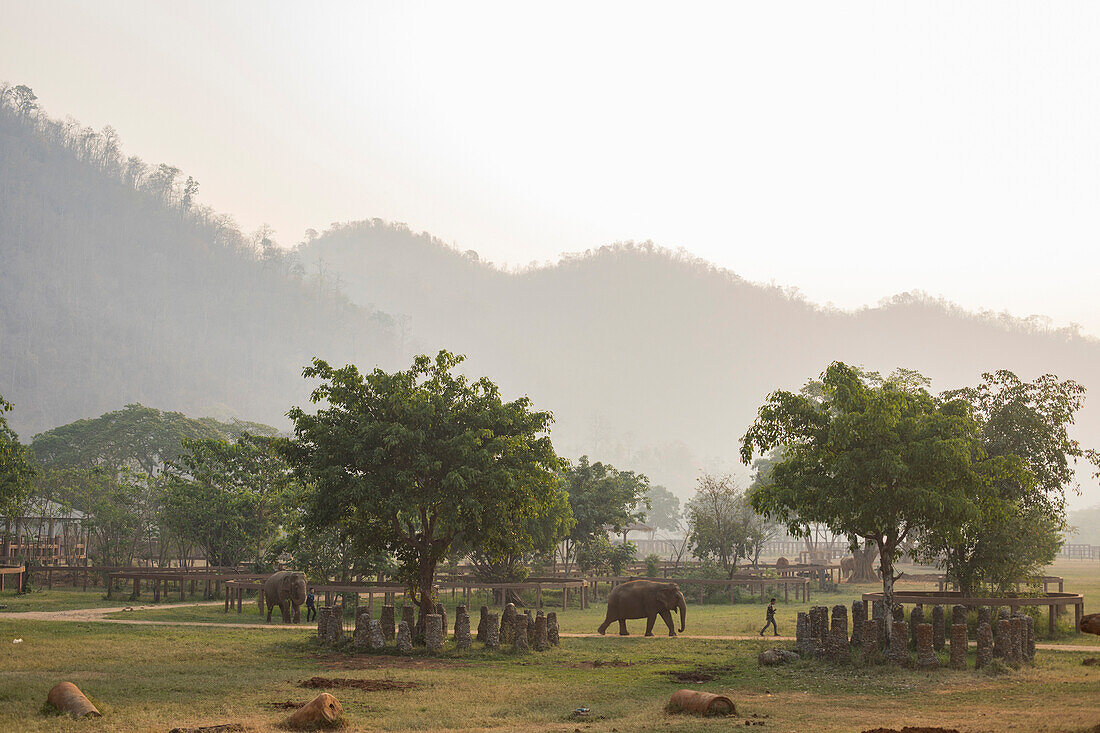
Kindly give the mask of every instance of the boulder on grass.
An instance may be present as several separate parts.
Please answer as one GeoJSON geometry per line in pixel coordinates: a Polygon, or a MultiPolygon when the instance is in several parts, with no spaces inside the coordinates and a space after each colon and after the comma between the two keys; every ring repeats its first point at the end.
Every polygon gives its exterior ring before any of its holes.
{"type": "Polygon", "coordinates": [[[1100,635],[1100,613],[1094,613],[1082,617],[1080,628],[1081,632],[1100,635]]]}
{"type": "Polygon", "coordinates": [[[774,666],[796,661],[800,659],[800,655],[795,652],[783,649],[775,648],[771,648],[761,652],[758,656],[758,664],[765,666],[774,666]]]}

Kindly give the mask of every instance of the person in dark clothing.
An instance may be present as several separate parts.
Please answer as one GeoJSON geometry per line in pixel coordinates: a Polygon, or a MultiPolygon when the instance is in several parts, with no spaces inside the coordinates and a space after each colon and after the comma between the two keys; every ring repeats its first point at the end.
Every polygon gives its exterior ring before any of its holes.
{"type": "Polygon", "coordinates": [[[775,619],[775,610],[776,599],[772,598],[766,610],[766,622],[759,635],[762,636],[770,624],[773,629],[773,636],[778,636],[778,632],[775,619]]]}
{"type": "Polygon", "coordinates": [[[306,621],[309,622],[315,620],[316,616],[315,596],[314,591],[311,587],[306,597],[306,602],[307,614],[306,621]]]}

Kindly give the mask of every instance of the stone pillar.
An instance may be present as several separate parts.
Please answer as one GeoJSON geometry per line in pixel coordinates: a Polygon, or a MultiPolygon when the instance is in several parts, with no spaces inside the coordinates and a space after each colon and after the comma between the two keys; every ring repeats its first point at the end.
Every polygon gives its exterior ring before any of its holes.
{"type": "Polygon", "coordinates": [[[1010,628],[1008,656],[1008,662],[1014,666],[1019,666],[1023,659],[1023,650],[1026,645],[1023,637],[1026,633],[1024,623],[1020,615],[1016,615],[1009,619],[1010,628]]]}
{"type": "Polygon", "coordinates": [[[456,608],[456,612],[454,630],[454,635],[456,647],[460,650],[465,650],[469,649],[471,645],[470,624],[470,619],[466,611],[465,606],[461,605],[456,608]]]}
{"type": "Polygon", "coordinates": [[[480,609],[480,616],[476,638],[479,642],[484,643],[486,638],[486,627],[488,611],[487,606],[483,605],[480,609]]]}
{"type": "Polygon", "coordinates": [[[497,650],[500,646],[500,637],[498,621],[498,615],[494,613],[487,613],[486,617],[484,646],[488,649],[497,650]]]}
{"type": "Polygon", "coordinates": [[[866,606],[862,600],[857,600],[852,603],[852,631],[851,644],[855,647],[862,647],[862,628],[867,619],[866,606]]]}
{"type": "Polygon", "coordinates": [[[336,645],[342,640],[343,634],[343,623],[342,606],[329,607],[329,617],[326,626],[326,643],[330,645],[336,645]]]}
{"type": "Polygon", "coordinates": [[[553,646],[557,646],[560,644],[559,627],[556,612],[551,611],[547,615],[547,634],[549,643],[553,646]]]}
{"type": "Polygon", "coordinates": [[[393,605],[382,605],[380,620],[385,640],[392,641],[395,637],[395,624],[396,620],[395,613],[395,609],[393,605]]]}
{"type": "Polygon", "coordinates": [[[1002,619],[998,618],[996,625],[996,633],[994,637],[993,656],[1007,662],[1009,658],[1011,641],[1010,642],[1011,630],[1011,625],[1009,619],[1002,619]]]}
{"type": "Polygon", "coordinates": [[[835,662],[847,661],[849,657],[849,641],[847,631],[847,608],[842,604],[834,605],[832,610],[829,639],[827,650],[828,657],[835,662]]]}
{"type": "Polygon", "coordinates": [[[369,611],[367,607],[356,608],[355,627],[353,638],[353,645],[356,651],[365,651],[370,647],[368,626],[371,621],[369,611]]]}
{"type": "Polygon", "coordinates": [[[543,612],[539,611],[535,618],[534,649],[537,651],[546,651],[549,647],[548,632],[547,623],[547,619],[543,612]]]}
{"type": "Polygon", "coordinates": [[[808,658],[813,655],[814,645],[811,633],[811,623],[809,614],[805,612],[798,612],[796,624],[796,650],[802,658],[808,658]]]}
{"type": "Polygon", "coordinates": [[[413,647],[411,633],[411,626],[407,621],[402,620],[398,627],[395,640],[397,650],[403,653],[408,653],[412,651],[413,647]]]}
{"type": "Polygon", "coordinates": [[[983,606],[978,608],[977,615],[977,626],[984,624],[992,626],[991,609],[983,606]]]}
{"type": "Polygon", "coordinates": [[[904,621],[904,608],[902,604],[895,604],[892,610],[892,614],[894,622],[899,622],[904,621]]]}
{"type": "Polygon", "coordinates": [[[527,619],[527,626],[526,626],[528,638],[528,645],[533,648],[535,641],[535,620],[530,609],[524,611],[524,614],[527,619]]]}
{"type": "Polygon", "coordinates": [[[369,613],[363,615],[368,618],[368,642],[371,650],[376,651],[384,649],[386,641],[380,620],[369,619],[369,613]]]}
{"type": "Polygon", "coordinates": [[[918,626],[917,633],[917,666],[921,669],[934,669],[939,667],[939,662],[934,650],[933,629],[933,624],[922,623],[918,626]]]}
{"type": "Polygon", "coordinates": [[[943,606],[937,605],[932,608],[933,645],[934,651],[942,651],[945,647],[945,612],[943,606]]]}
{"type": "Polygon", "coordinates": [[[994,642],[991,626],[987,623],[982,623],[978,626],[977,633],[977,648],[975,669],[980,669],[985,667],[992,663],[994,642]]]}
{"type": "MultiPolygon", "coordinates": [[[[968,644],[967,633],[967,627],[965,623],[952,624],[950,636],[950,665],[952,669],[960,670],[966,668],[967,648],[968,644]]],[[[963,616],[965,619],[965,612],[963,616]]]]}
{"type": "Polygon", "coordinates": [[[915,605],[910,613],[909,627],[911,637],[909,643],[914,650],[917,649],[918,634],[919,626],[925,623],[923,608],[921,604],[915,605]]]}
{"type": "Polygon", "coordinates": [[[884,601],[880,600],[876,600],[872,602],[872,622],[877,626],[877,637],[881,643],[885,643],[885,620],[886,614],[884,601]]]}
{"type": "Polygon", "coordinates": [[[425,618],[425,640],[426,646],[429,652],[437,652],[442,650],[444,638],[442,615],[438,614],[428,614],[425,618]]]}
{"type": "Polygon", "coordinates": [[[513,651],[522,653],[529,651],[527,628],[527,616],[524,614],[514,614],[512,637],[513,651]]]}
{"type": "Polygon", "coordinates": [[[500,631],[499,635],[501,644],[507,644],[512,643],[514,634],[516,613],[516,608],[514,603],[508,603],[501,614],[500,631]]]}
{"type": "Polygon", "coordinates": [[[415,611],[413,606],[405,604],[403,604],[401,611],[401,621],[407,625],[410,634],[410,638],[416,626],[415,619],[415,611]]]}
{"type": "Polygon", "coordinates": [[[951,617],[952,626],[961,624],[966,626],[967,620],[967,608],[963,605],[955,604],[957,605],[952,606],[952,619],[951,617]]]}
{"type": "Polygon", "coordinates": [[[879,652],[879,640],[878,636],[879,624],[871,622],[863,625],[861,640],[861,649],[863,662],[866,664],[873,664],[878,660],[879,652]]]}
{"type": "Polygon", "coordinates": [[[331,607],[325,606],[318,609],[317,618],[317,637],[319,642],[325,643],[327,639],[327,627],[328,619],[331,613],[331,607]]]}
{"type": "Polygon", "coordinates": [[[1034,661],[1036,649],[1035,630],[1035,620],[1031,615],[1025,616],[1026,632],[1025,658],[1029,663],[1034,661]]]}
{"type": "Polygon", "coordinates": [[[907,666],[910,661],[908,646],[908,624],[904,621],[894,621],[892,627],[892,635],[890,639],[888,654],[889,660],[900,666],[907,666]]]}

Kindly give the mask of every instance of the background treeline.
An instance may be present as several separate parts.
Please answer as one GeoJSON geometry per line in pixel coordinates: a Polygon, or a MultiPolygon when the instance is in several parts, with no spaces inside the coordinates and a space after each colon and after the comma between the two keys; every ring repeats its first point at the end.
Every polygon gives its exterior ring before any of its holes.
{"type": "Polygon", "coordinates": [[[170,165],[152,165],[121,153],[117,134],[110,128],[97,132],[70,120],[52,120],[39,112],[29,89],[17,87],[0,90],[0,390],[18,406],[16,429],[23,435],[139,402],[200,414],[241,414],[271,422],[281,421],[288,406],[307,392],[299,371],[316,352],[335,359],[371,363],[392,358],[394,346],[391,324],[386,316],[352,304],[324,279],[309,276],[262,231],[245,237],[231,219],[194,202],[198,184],[170,165]]]}

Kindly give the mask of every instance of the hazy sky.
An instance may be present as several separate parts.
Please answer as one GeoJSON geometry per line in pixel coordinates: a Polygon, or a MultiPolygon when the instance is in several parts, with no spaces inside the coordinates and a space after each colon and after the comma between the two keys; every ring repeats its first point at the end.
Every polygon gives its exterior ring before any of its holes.
{"type": "Polygon", "coordinates": [[[710,259],[754,280],[798,287],[812,299],[851,308],[915,288],[976,308],[1046,314],[1100,336],[1098,217],[1100,198],[1100,3],[721,3],[714,6],[628,3],[397,3],[141,2],[7,2],[0,25],[0,79],[33,86],[48,113],[119,130],[128,153],[177,165],[201,182],[200,200],[235,216],[246,230],[268,221],[287,246],[332,222],[374,217],[403,221],[499,263],[522,264],[623,239],[650,240],[710,259]]]}

